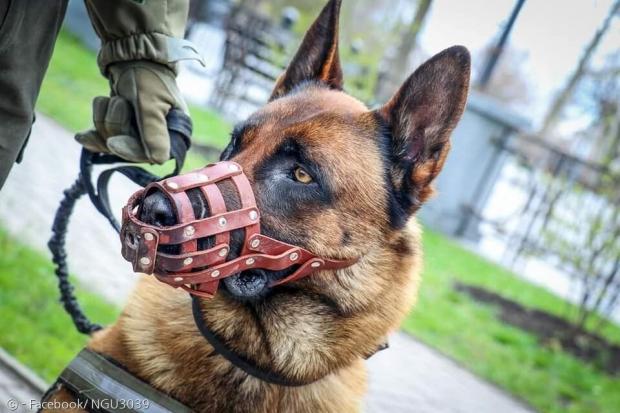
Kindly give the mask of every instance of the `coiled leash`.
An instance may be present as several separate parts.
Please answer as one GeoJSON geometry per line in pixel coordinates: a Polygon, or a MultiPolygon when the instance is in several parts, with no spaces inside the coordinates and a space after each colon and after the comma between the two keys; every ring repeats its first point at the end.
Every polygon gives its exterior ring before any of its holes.
{"type": "MultiPolygon", "coordinates": [[[[52,228],[52,237],[47,244],[52,254],[62,302],[64,307],[79,332],[90,335],[103,328],[98,324],[91,322],[83,312],[74,294],[74,288],[70,282],[65,244],[69,221],[75,205],[79,198],[87,193],[93,205],[108,221],[116,232],[120,232],[120,226],[112,212],[109,200],[108,187],[111,176],[117,172],[125,176],[135,183],[143,187],[153,182],[173,176],[178,175],[182,168],[191,142],[192,126],[191,120],[183,111],[172,109],[166,118],[171,144],[171,156],[175,161],[175,167],[172,173],[162,178],[152,174],[140,167],[128,165],[113,167],[100,173],[95,186],[92,179],[92,170],[94,165],[109,165],[128,162],[114,155],[92,153],[86,149],[82,150],[80,161],[80,171],[74,183],[66,190],[55,215],[52,228]]],[[[47,401],[64,386],[73,394],[81,409],[108,413],[125,412],[171,413],[191,413],[191,409],[132,375],[116,363],[89,349],[85,348],[75,357],[41,399],[47,401]]]]}
{"type": "Polygon", "coordinates": [[[83,149],[80,160],[80,171],[76,180],[70,187],[63,192],[64,196],[60,203],[55,215],[52,228],[52,236],[48,243],[48,247],[51,252],[59,287],[62,303],[77,329],[81,333],[90,335],[103,327],[95,323],[91,322],[83,312],[74,294],[74,287],[70,284],[65,243],[70,218],[76,203],[84,194],[88,194],[93,205],[109,222],[116,232],[120,232],[120,226],[113,214],[110,205],[108,191],[108,186],[111,176],[117,172],[125,176],[135,183],[144,187],[150,183],[176,175],[181,171],[190,142],[192,130],[191,120],[182,110],[172,109],[166,117],[171,143],[171,155],[175,162],[175,167],[172,173],[163,178],[158,177],[140,167],[127,165],[110,168],[102,172],[97,179],[96,188],[92,180],[92,170],[94,165],[127,164],[126,160],[113,155],[96,153],[83,149]]]}

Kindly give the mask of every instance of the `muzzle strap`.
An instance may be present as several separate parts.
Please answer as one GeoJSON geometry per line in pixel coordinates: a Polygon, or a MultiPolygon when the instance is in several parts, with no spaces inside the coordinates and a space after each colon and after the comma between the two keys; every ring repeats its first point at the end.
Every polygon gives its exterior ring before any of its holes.
{"type": "Polygon", "coordinates": [[[121,230],[122,256],[132,263],[134,271],[155,275],[160,281],[202,297],[212,297],[215,293],[220,280],[245,270],[260,269],[278,271],[296,267],[292,274],[272,284],[277,285],[298,280],[318,270],[345,268],[355,263],[358,259],[340,260],[321,258],[307,250],[263,235],[260,231],[260,215],[251,185],[241,166],[233,162],[223,161],[187,174],[173,177],[149,185],[144,189],[135,193],[123,209],[123,225],[121,230]],[[174,208],[178,224],[167,227],[158,227],[141,222],[138,217],[139,206],[144,197],[156,189],[166,195],[174,208]],[[211,216],[204,218],[195,218],[188,191],[199,188],[209,204],[211,216]],[[231,181],[237,191],[241,204],[241,209],[228,211],[222,194],[217,184],[226,180],[231,181]],[[230,250],[230,232],[244,228],[245,236],[239,257],[227,260],[230,250]],[[197,240],[214,236],[215,246],[205,250],[197,250],[197,240]],[[157,250],[162,245],[180,245],[179,254],[167,254],[157,250]]]}

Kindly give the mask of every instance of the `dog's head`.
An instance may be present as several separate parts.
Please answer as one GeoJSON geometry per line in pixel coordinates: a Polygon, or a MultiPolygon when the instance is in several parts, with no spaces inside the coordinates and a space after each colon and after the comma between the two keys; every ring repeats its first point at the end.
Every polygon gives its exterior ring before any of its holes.
{"type": "MultiPolygon", "coordinates": [[[[419,67],[385,105],[376,110],[369,110],[363,103],[343,92],[343,78],[338,52],[338,22],[340,1],[332,0],[325,7],[306,35],[300,48],[286,71],[278,80],[268,104],[235,127],[231,140],[220,158],[235,161],[242,165],[252,184],[261,213],[262,231],[269,236],[303,247],[320,256],[335,258],[363,257],[370,250],[381,247],[394,232],[400,230],[432,192],[431,184],[442,168],[450,147],[449,137],[463,111],[468,90],[470,59],[466,49],[458,46],[443,51],[419,67]]],[[[269,291],[268,283],[286,274],[263,271],[249,271],[226,279],[225,284],[232,295],[245,298],[262,297],[269,291]]],[[[148,222],[167,225],[174,223],[173,213],[165,198],[154,193],[145,202],[141,216],[148,222]]],[[[203,198],[196,196],[192,200],[197,211],[206,211],[203,198]]],[[[234,207],[237,200],[234,191],[228,189],[229,205],[234,207]]],[[[236,236],[238,244],[243,237],[236,236]]],[[[230,254],[235,254],[234,244],[230,254]]]]}
{"type": "MultiPolygon", "coordinates": [[[[470,71],[470,58],[466,49],[459,46],[450,48],[433,57],[417,69],[387,103],[374,111],[343,91],[343,78],[338,53],[338,21],[340,0],[331,0],[308,31],[299,50],[286,71],[278,80],[268,103],[235,128],[230,142],[221,158],[235,161],[242,166],[252,185],[261,214],[261,231],[271,237],[300,246],[322,257],[341,259],[359,257],[360,261],[352,267],[338,272],[322,271],[293,284],[270,288],[269,283],[286,275],[281,272],[247,271],[224,280],[226,300],[251,302],[265,308],[276,305],[289,309],[307,305],[334,307],[338,317],[347,317],[391,298],[383,297],[388,289],[398,290],[409,272],[404,263],[398,264],[398,257],[416,254],[406,239],[407,222],[432,193],[431,184],[442,168],[450,148],[450,135],[463,111],[466,100],[470,71]]],[[[174,213],[165,197],[156,192],[146,198],[141,209],[141,220],[160,225],[174,225],[174,213]]],[[[223,185],[221,189],[229,207],[234,209],[239,207],[236,191],[223,185]]],[[[394,317],[387,309],[392,303],[386,302],[376,315],[392,326],[394,317]]],[[[204,215],[208,209],[199,192],[192,199],[194,210],[204,215]]],[[[231,242],[231,255],[238,254],[243,237],[238,229],[231,242]]],[[[302,313],[311,315],[314,310],[306,308],[302,313]]]]}

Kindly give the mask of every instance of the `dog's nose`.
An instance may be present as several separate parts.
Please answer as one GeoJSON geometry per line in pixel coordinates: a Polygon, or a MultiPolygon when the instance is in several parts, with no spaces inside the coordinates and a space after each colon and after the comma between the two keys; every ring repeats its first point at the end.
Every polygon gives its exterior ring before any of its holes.
{"type": "MultiPolygon", "coordinates": [[[[139,220],[145,223],[159,227],[169,227],[179,224],[176,212],[171,201],[167,195],[157,188],[153,188],[150,192],[146,194],[139,207],[138,216],[139,220]]],[[[187,191],[195,219],[204,219],[210,217],[211,213],[208,202],[200,189],[195,188],[187,191]]],[[[216,184],[229,211],[241,209],[241,201],[235,185],[229,179],[216,184]]],[[[229,257],[234,258],[238,256],[243,246],[245,233],[243,229],[232,230],[229,242],[229,257]]],[[[197,247],[199,251],[215,247],[215,235],[198,239],[197,247]]],[[[158,250],[170,254],[179,254],[178,244],[159,245],[158,250]]]]}
{"type": "Polygon", "coordinates": [[[175,225],[177,223],[175,214],[170,200],[159,190],[155,190],[146,196],[141,204],[139,218],[142,221],[148,224],[162,227],[175,225]]]}

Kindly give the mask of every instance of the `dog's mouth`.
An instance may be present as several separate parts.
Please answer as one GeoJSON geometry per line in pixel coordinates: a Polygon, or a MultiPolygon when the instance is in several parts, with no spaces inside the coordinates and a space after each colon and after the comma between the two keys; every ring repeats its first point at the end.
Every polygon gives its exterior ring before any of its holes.
{"type": "Polygon", "coordinates": [[[223,279],[222,285],[227,292],[236,299],[252,301],[264,298],[268,294],[271,289],[270,285],[274,282],[283,278],[293,273],[297,269],[293,267],[280,271],[273,271],[258,269],[247,270],[223,279]]]}
{"type": "Polygon", "coordinates": [[[264,270],[248,270],[231,276],[223,280],[223,285],[232,296],[241,299],[256,299],[266,294],[269,288],[268,285],[268,276],[264,270]]]}

